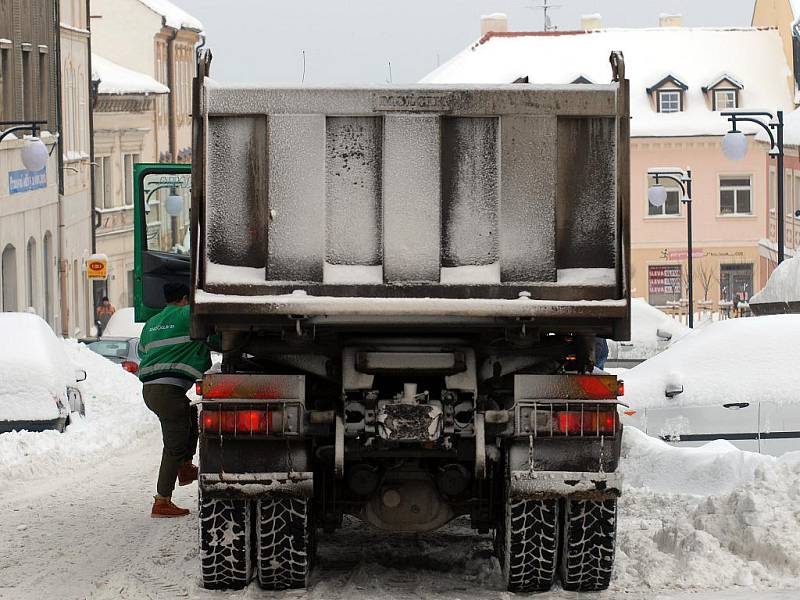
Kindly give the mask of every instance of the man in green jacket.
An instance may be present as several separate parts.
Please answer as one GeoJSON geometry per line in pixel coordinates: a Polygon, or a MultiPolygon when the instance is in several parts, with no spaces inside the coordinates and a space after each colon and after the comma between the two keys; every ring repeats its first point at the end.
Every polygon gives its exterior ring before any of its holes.
{"type": "Polygon", "coordinates": [[[147,321],[141,334],[139,348],[141,359],[138,373],[143,385],[143,395],[146,406],[158,416],[162,428],[163,449],[157,485],[157,491],[151,513],[151,517],[177,517],[189,514],[189,510],[178,507],[172,503],[171,498],[177,477],[179,485],[187,485],[197,479],[198,468],[192,463],[198,440],[197,406],[191,406],[186,393],[211,365],[209,348],[204,342],[192,340],[189,335],[190,313],[187,285],[168,283],[163,287],[167,305],[161,312],[147,321]]]}

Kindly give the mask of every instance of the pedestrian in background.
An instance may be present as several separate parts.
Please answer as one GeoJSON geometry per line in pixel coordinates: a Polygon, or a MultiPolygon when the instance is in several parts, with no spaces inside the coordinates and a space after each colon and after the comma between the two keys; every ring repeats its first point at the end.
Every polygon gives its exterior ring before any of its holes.
{"type": "Polygon", "coordinates": [[[158,416],[162,429],[163,449],[157,484],[157,492],[151,512],[151,517],[178,517],[187,515],[190,511],[175,505],[171,499],[176,480],[182,487],[197,479],[198,469],[192,462],[198,439],[198,408],[191,405],[186,393],[211,365],[210,351],[205,342],[192,340],[189,335],[190,315],[188,286],[169,282],[163,288],[167,305],[160,313],[148,320],[143,329],[140,341],[141,364],[138,374],[143,384],[144,404],[158,416]]]}
{"type": "Polygon", "coordinates": [[[116,309],[110,302],[109,298],[107,296],[103,296],[99,305],[97,306],[96,310],[97,338],[101,337],[106,328],[111,316],[115,313],[116,309]]]}

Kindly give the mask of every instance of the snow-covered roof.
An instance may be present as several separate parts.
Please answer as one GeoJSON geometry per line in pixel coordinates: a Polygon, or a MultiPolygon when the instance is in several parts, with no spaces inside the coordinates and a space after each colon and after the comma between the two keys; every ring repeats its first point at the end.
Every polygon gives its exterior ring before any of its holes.
{"type": "Polygon", "coordinates": [[[670,72],[662,77],[655,83],[647,88],[647,93],[649,94],[661,87],[668,82],[672,82],[676,86],[684,91],[688,89],[688,85],[675,75],[670,72]]]}
{"type": "Polygon", "coordinates": [[[705,91],[713,89],[723,82],[726,81],[730,82],[733,86],[740,90],[744,88],[744,85],[739,80],[728,74],[724,73],[715,78],[715,79],[703,87],[704,92],[705,91]]]}
{"type": "Polygon", "coordinates": [[[188,29],[200,32],[204,30],[202,23],[194,17],[168,0],[138,0],[144,5],[154,12],[162,16],[164,20],[164,24],[175,29],[188,29]]]}
{"type": "Polygon", "coordinates": [[[93,53],[92,58],[92,81],[100,81],[98,92],[102,94],[116,95],[129,94],[161,94],[169,92],[169,88],[147,75],[124,67],[93,53]]]}
{"type": "MultiPolygon", "coordinates": [[[[422,83],[510,83],[523,74],[536,84],[569,84],[577,72],[598,83],[611,81],[609,54],[620,49],[626,58],[626,74],[631,84],[632,135],[640,137],[653,136],[722,135],[730,129],[727,121],[711,110],[711,103],[701,89],[723,73],[736,73],[737,80],[746,86],[740,95],[741,108],[788,107],[793,105],[788,80],[790,73],[777,30],[752,28],[648,28],[644,29],[606,29],[583,32],[491,32],[425,77],[422,83]],[[675,113],[658,113],[646,89],[667,73],[675,73],[688,88],[684,95],[684,111],[675,113]]],[[[743,129],[748,133],[756,131],[755,127],[743,129]]]]}
{"type": "MultiPolygon", "coordinates": [[[[800,146],[800,108],[784,114],[784,145],[789,146],[800,146]]],[[[756,140],[767,143],[769,142],[769,136],[762,128],[755,136],[756,140]]]]}

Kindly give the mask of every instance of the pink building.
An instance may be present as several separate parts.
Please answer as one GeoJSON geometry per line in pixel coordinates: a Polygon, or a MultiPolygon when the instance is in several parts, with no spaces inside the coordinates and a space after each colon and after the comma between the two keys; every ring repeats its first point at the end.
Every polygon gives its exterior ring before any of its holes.
{"type": "Polygon", "coordinates": [[[422,80],[431,83],[509,83],[525,77],[533,84],[561,84],[602,83],[610,81],[609,55],[614,49],[623,51],[631,87],[631,198],[632,284],[634,295],[645,297],[650,303],[661,307],[686,296],[687,229],[686,209],[676,188],[669,190],[666,204],[658,208],[647,203],[648,169],[660,167],[691,168],[693,176],[694,274],[695,300],[707,300],[712,307],[721,300],[749,297],[765,283],[768,273],[758,251],[768,225],[767,146],[752,142],[756,127],[740,126],[752,138],[745,160],[732,163],[721,153],[721,140],[730,127],[719,112],[736,108],[792,108],[792,77],[778,30],[766,28],[683,28],[679,16],[662,17],[660,27],[648,29],[602,29],[598,15],[585,19],[579,32],[507,32],[507,23],[493,15],[492,30],[422,80]]]}

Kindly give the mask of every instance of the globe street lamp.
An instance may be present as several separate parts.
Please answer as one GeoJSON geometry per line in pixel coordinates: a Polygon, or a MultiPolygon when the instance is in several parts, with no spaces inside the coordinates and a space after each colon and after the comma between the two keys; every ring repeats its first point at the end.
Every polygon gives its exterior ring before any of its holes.
{"type": "Polygon", "coordinates": [[[681,202],[687,206],[687,247],[688,251],[687,262],[688,271],[687,275],[688,279],[688,327],[693,329],[693,288],[692,209],[692,175],[690,169],[669,168],[648,169],[648,176],[655,178],[655,184],[648,189],[648,202],[654,206],[659,207],[665,204],[667,197],[667,189],[660,183],[660,179],[676,182],[681,189],[681,202]]]}
{"type": "Polygon", "coordinates": [[[0,143],[7,136],[13,133],[20,131],[30,130],[31,134],[30,137],[26,136],[26,142],[21,151],[21,156],[23,164],[27,170],[37,172],[45,168],[49,155],[47,148],[38,135],[39,126],[48,123],[45,121],[0,121],[0,126],[11,126],[0,133],[0,143]]]}
{"type": "Polygon", "coordinates": [[[764,129],[768,135],[770,143],[769,155],[777,159],[777,168],[778,172],[777,183],[777,228],[778,264],[782,263],[785,257],[784,200],[784,132],[783,111],[778,110],[774,117],[771,112],[759,111],[734,111],[722,112],[720,116],[727,117],[733,128],[723,137],[722,148],[724,154],[728,159],[736,161],[743,159],[747,152],[747,140],[744,134],[737,129],[737,121],[755,123],[764,129]]]}

